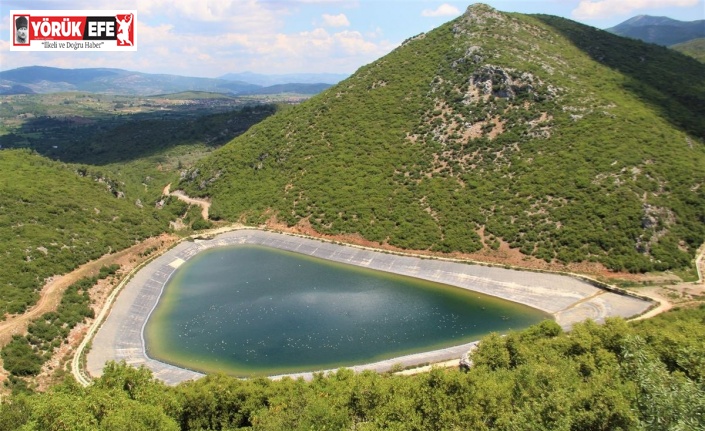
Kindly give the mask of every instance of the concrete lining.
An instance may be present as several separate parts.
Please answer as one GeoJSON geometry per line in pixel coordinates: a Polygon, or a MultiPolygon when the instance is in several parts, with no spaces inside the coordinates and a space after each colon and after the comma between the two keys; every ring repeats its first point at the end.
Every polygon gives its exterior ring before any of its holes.
{"type": "MultiPolygon", "coordinates": [[[[145,352],[143,330],[151,311],[155,308],[165,285],[178,266],[200,252],[209,248],[239,244],[256,244],[300,253],[329,260],[423,279],[455,286],[517,302],[550,313],[563,328],[568,329],[574,324],[589,318],[599,322],[610,316],[630,317],[645,312],[653,304],[644,300],[599,289],[585,281],[563,275],[525,271],[392,254],[301,237],[249,229],[223,233],[212,239],[181,243],[148,264],[129,281],[117,299],[110,314],[94,338],[91,351],[87,355],[87,371],[94,377],[100,376],[107,360],[125,361],[134,366],[143,365],[152,370],[156,378],[173,385],[186,380],[198,378],[204,374],[160,362],[148,357],[145,352]]],[[[397,364],[407,366],[458,358],[474,344],[470,343],[455,347],[401,357],[375,363],[349,367],[357,372],[366,368],[385,372],[397,364]]],[[[291,377],[310,377],[312,373],[298,373],[291,377]]]]}
{"type": "Polygon", "coordinates": [[[182,260],[184,259],[178,258],[169,264],[169,265],[174,268],[177,269],[186,261],[182,260]]]}

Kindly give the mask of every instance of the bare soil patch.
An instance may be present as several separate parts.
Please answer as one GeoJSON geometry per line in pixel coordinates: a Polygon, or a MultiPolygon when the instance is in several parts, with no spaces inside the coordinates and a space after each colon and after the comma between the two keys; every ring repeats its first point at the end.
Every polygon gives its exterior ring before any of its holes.
{"type": "Polygon", "coordinates": [[[652,286],[628,289],[659,302],[659,306],[636,318],[634,320],[646,319],[676,307],[687,307],[696,306],[705,302],[705,284],[701,283],[681,283],[673,285],[652,286]]]}
{"type": "Polygon", "coordinates": [[[414,375],[429,372],[435,368],[459,368],[460,364],[459,359],[450,360],[427,365],[404,370],[400,371],[394,374],[401,375],[414,375]]]}

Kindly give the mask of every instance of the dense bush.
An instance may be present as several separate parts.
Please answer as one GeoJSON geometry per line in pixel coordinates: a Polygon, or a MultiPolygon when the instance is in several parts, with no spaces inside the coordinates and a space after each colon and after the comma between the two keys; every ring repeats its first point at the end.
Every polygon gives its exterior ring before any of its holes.
{"type": "Polygon", "coordinates": [[[0,316],[10,313],[20,313],[36,301],[38,290],[49,276],[64,274],[82,264],[112,251],[126,248],[147,237],[156,235],[168,229],[169,215],[150,206],[138,207],[135,203],[115,196],[110,189],[110,184],[77,174],[75,166],[54,162],[25,150],[1,150],[0,155],[0,169],[3,173],[3,180],[0,184],[0,252],[3,261],[0,273],[0,316]]]}
{"type": "Polygon", "coordinates": [[[40,371],[41,367],[44,362],[44,358],[36,353],[25,337],[14,335],[12,341],[3,348],[1,354],[3,361],[3,367],[9,372],[17,376],[35,375],[40,371]]]}

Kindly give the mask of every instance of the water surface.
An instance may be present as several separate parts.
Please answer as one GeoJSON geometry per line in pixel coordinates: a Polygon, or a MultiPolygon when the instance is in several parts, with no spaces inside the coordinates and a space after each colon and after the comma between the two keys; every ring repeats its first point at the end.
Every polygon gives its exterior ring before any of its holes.
{"type": "Polygon", "coordinates": [[[145,329],[146,352],[154,359],[202,372],[221,372],[241,376],[300,372],[363,364],[404,355],[467,343],[493,331],[500,332],[524,328],[551,316],[529,307],[459,288],[334,262],[267,247],[252,245],[238,245],[207,250],[193,257],[177,270],[166,286],[164,292],[145,329]]]}

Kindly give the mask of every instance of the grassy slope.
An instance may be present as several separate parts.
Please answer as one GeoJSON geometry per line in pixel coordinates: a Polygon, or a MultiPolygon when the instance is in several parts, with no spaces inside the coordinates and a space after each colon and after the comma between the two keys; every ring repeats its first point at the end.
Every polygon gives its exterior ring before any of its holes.
{"type": "Polygon", "coordinates": [[[671,48],[682,53],[690,56],[696,59],[701,62],[705,63],[705,38],[699,38],[686,42],[678,44],[671,46],[671,48]]]}
{"type": "Polygon", "coordinates": [[[705,156],[703,116],[705,66],[666,49],[628,40],[565,20],[504,14],[476,5],[466,15],[429,33],[415,38],[385,57],[362,68],[350,78],[296,108],[269,118],[198,164],[182,185],[193,194],[213,196],[212,215],[258,223],[274,215],[291,226],[306,220],[320,233],[358,233],[367,239],[412,249],[469,252],[498,245],[498,237],[527,254],[550,261],[596,260],[614,269],[641,271],[688,266],[696,248],[705,240],[705,156]],[[488,236],[483,242],[476,232],[483,226],[488,236]]]}

